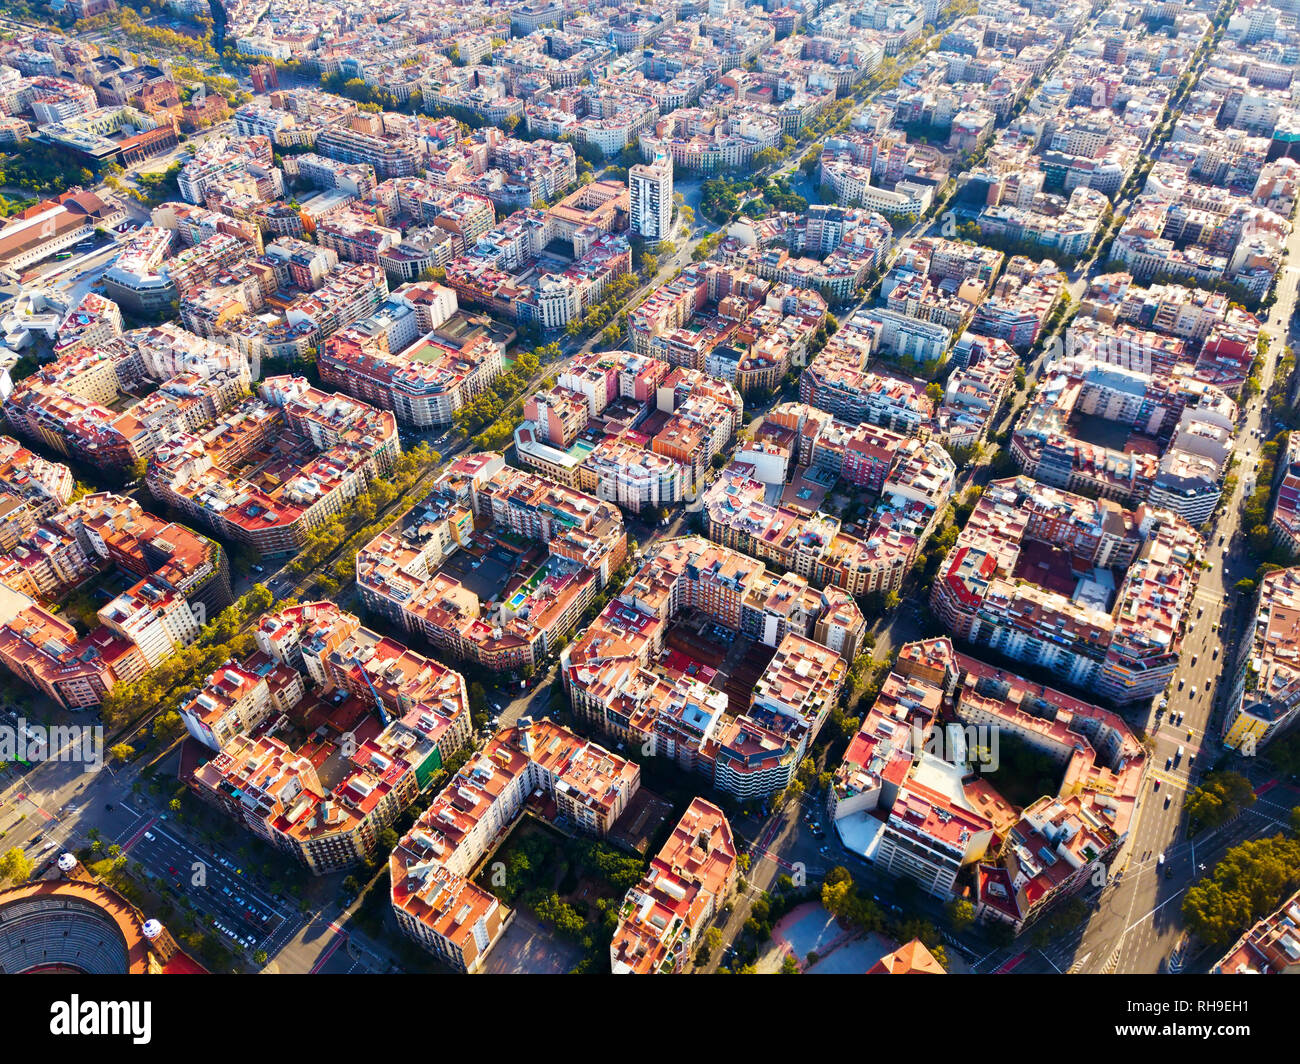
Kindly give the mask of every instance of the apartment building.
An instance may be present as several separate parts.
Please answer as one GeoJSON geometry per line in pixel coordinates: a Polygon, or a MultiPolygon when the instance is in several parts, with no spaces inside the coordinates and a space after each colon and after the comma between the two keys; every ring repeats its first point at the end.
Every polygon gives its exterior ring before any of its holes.
{"type": "Polygon", "coordinates": [[[698,796],[692,801],[639,884],[628,891],[619,910],[619,921],[610,946],[611,971],[615,974],[670,974],[687,970],[705,930],[718,915],[735,888],[739,872],[738,854],[730,826],[722,810],[698,796]]]}
{"type": "MultiPolygon", "coordinates": [[[[417,428],[451,425],[456,412],[485,392],[503,370],[503,344],[482,333],[459,345],[440,339],[435,331],[392,349],[391,340],[372,333],[364,322],[330,338],[317,359],[321,379],[378,408],[392,411],[401,425],[417,428]]],[[[457,300],[451,290],[443,289],[452,308],[457,300]]]]}
{"type": "Polygon", "coordinates": [[[1269,572],[1261,579],[1255,609],[1255,621],[1234,662],[1227,663],[1233,670],[1221,738],[1225,748],[1247,752],[1257,751],[1293,724],[1300,704],[1300,672],[1295,665],[1295,653],[1300,632],[1295,621],[1295,610],[1300,601],[1300,571],[1292,568],[1269,572]]]}
{"type": "Polygon", "coordinates": [[[513,917],[513,913],[470,878],[476,865],[524,814],[566,818],[570,828],[598,838],[607,835],[640,788],[640,767],[548,720],[520,719],[514,727],[501,731],[458,772],[390,856],[391,903],[401,931],[450,967],[463,972],[477,972],[513,917]]]}
{"type": "Polygon", "coordinates": [[[442,651],[496,670],[534,668],[572,632],[600,589],[607,585],[627,557],[627,538],[619,510],[581,492],[506,466],[500,454],[481,453],[458,458],[436,483],[431,494],[408,515],[400,529],[382,533],[357,555],[357,586],[366,605],[410,631],[420,633],[442,651]],[[471,589],[471,584],[485,593],[486,580],[496,581],[490,599],[471,589]]]}
{"type": "Polygon", "coordinates": [[[1211,974],[1290,974],[1295,972],[1300,964],[1300,896],[1292,895],[1277,911],[1260,920],[1245,933],[1211,969],[1211,974]]]}
{"type": "Polygon", "coordinates": [[[848,667],[839,652],[856,646],[865,625],[851,598],[833,589],[818,593],[799,575],[774,576],[761,562],[694,536],[662,543],[616,597],[578,639],[560,652],[561,671],[574,711],[621,741],[652,745],[685,769],[711,778],[715,786],[744,800],[767,796],[787,785],[839,694],[848,667]],[[740,691],[730,694],[708,686],[709,669],[691,674],[673,653],[670,631],[683,611],[703,616],[776,651],[739,704],[740,691]],[[819,632],[841,649],[837,651],[812,639],[819,618],[834,616],[819,632]]]}
{"type": "Polygon", "coordinates": [[[1046,667],[1071,684],[1123,704],[1153,697],[1167,685],[1176,668],[1204,544],[1184,520],[1145,503],[1129,511],[1110,500],[1095,501],[1022,478],[991,482],[936,576],[930,598],[935,614],[958,638],[992,647],[1013,658],[1046,667]]]}
{"type": "Polygon", "coordinates": [[[673,207],[673,163],[665,153],[658,153],[650,163],[637,163],[629,169],[628,186],[630,193],[630,225],[632,232],[648,241],[666,240],[670,236],[673,207]]]}
{"type": "Polygon", "coordinates": [[[146,462],[162,442],[207,424],[239,401],[249,386],[249,366],[241,353],[206,340],[170,324],[103,339],[105,331],[113,331],[110,321],[101,328],[87,317],[84,330],[68,333],[61,356],[18,384],[5,403],[5,417],[16,431],[65,455],[100,467],[125,468],[146,462]],[[135,403],[130,400],[157,382],[158,388],[135,403]]]}
{"type": "Polygon", "coordinates": [[[201,430],[179,434],[156,449],[146,477],[153,494],[218,532],[265,554],[281,554],[299,550],[312,530],[342,510],[348,501],[363,493],[374,478],[388,474],[401,450],[394,415],[348,398],[312,389],[305,379],[279,375],[263,380],[257,394],[201,430]],[[273,483],[258,474],[268,461],[277,463],[283,472],[273,483]]]}
{"type": "Polygon", "coordinates": [[[218,753],[195,772],[189,783],[198,795],[271,845],[296,858],[317,876],[348,867],[375,854],[379,835],[433,780],[445,761],[470,742],[472,731],[465,681],[458,673],[362,626],[358,620],[327,601],[294,606],[262,617],[254,632],[258,649],[246,662],[222,665],[180,710],[190,734],[218,753]]]}
{"type": "Polygon", "coordinates": [[[940,900],[955,896],[959,877],[972,879],[978,919],[1009,923],[1018,931],[1090,882],[1095,868],[1111,863],[1132,825],[1145,769],[1145,751],[1121,717],[1112,712],[1019,677],[955,651],[950,640],[939,638],[905,645],[835,774],[828,811],[844,844],[892,875],[907,876],[940,900]],[[980,772],[992,734],[1010,733],[1046,757],[1061,776],[1058,790],[1017,811],[980,772]]]}
{"type": "Polygon", "coordinates": [[[3,625],[0,629],[0,662],[18,677],[69,710],[96,707],[115,686],[137,680],[176,650],[195,641],[204,622],[233,601],[227,558],[218,544],[182,526],[145,513],[134,501],[99,492],[73,503],[24,534],[0,560],[0,582],[4,587],[3,625]],[[139,578],[98,610],[98,625],[85,635],[50,608],[76,585],[111,565],[139,578]]]}

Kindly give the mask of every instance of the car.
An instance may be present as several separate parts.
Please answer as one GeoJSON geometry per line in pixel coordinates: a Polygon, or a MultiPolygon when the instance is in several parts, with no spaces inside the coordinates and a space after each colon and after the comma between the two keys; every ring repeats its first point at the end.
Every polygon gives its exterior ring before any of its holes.
{"type": "Polygon", "coordinates": [[[1164,697],[1159,704],[1159,709],[1164,710],[1168,709],[1168,699],[1164,697]]]}
{"type": "Polygon", "coordinates": [[[113,803],[105,803],[104,808],[107,811],[113,811],[113,803]]]}
{"type": "Polygon", "coordinates": [[[1220,648],[1216,646],[1212,652],[1212,660],[1217,660],[1219,653],[1220,648]]]}
{"type": "Polygon", "coordinates": [[[1203,607],[1198,607],[1197,614],[1198,618],[1202,616],[1203,614],[1203,607]]]}
{"type": "Polygon", "coordinates": [[[1185,678],[1180,678],[1178,684],[1178,690],[1182,690],[1184,686],[1185,682],[1185,678]]]}
{"type": "Polygon", "coordinates": [[[1172,796],[1167,793],[1164,800],[1164,808],[1167,809],[1171,806],[1171,800],[1172,796]]]}
{"type": "Polygon", "coordinates": [[[1172,756],[1168,756],[1166,760],[1166,765],[1165,767],[1167,771],[1172,768],[1172,756]]]}
{"type": "Polygon", "coordinates": [[[1172,867],[1168,867],[1165,870],[1164,878],[1168,879],[1172,879],[1174,874],[1172,867]]]}
{"type": "Polygon", "coordinates": [[[1194,700],[1196,698],[1197,690],[1196,686],[1194,685],[1190,688],[1189,697],[1194,700]]]}
{"type": "Polygon", "coordinates": [[[829,846],[822,846],[819,850],[819,855],[824,856],[829,855],[830,851],[829,846]]]}
{"type": "Polygon", "coordinates": [[[250,568],[253,573],[261,574],[265,571],[263,566],[258,565],[252,565],[250,568]]]}
{"type": "Polygon", "coordinates": [[[1160,786],[1160,781],[1161,780],[1157,779],[1153,781],[1153,792],[1159,791],[1160,786]]]}
{"type": "Polygon", "coordinates": [[[1194,666],[1197,664],[1199,655],[1198,654],[1194,654],[1190,663],[1194,666]]]}
{"type": "Polygon", "coordinates": [[[177,875],[177,870],[175,866],[169,866],[168,869],[169,874],[173,875],[177,875]]]}
{"type": "Polygon", "coordinates": [[[143,836],[144,840],[152,842],[156,839],[152,832],[146,831],[143,836]]]}
{"type": "Polygon", "coordinates": [[[225,896],[231,896],[232,892],[230,888],[226,887],[222,887],[222,891],[225,896]]]}
{"type": "Polygon", "coordinates": [[[1165,855],[1162,851],[1158,856],[1157,867],[1162,867],[1165,862],[1165,855]]]}
{"type": "Polygon", "coordinates": [[[1185,754],[1185,747],[1180,744],[1175,756],[1175,760],[1180,760],[1185,754]]]}

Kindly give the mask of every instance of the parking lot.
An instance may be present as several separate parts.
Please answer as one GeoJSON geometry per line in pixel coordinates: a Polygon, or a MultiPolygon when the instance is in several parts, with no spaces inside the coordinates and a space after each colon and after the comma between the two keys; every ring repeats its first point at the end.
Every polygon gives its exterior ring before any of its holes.
{"type": "Polygon", "coordinates": [[[237,857],[219,850],[201,850],[178,838],[164,819],[154,817],[143,825],[122,845],[132,861],[144,865],[145,873],[163,881],[165,891],[186,899],[202,917],[215,920],[214,929],[233,947],[253,953],[261,949],[271,956],[301,925],[301,915],[288,898],[279,899],[255,884],[237,857]]]}

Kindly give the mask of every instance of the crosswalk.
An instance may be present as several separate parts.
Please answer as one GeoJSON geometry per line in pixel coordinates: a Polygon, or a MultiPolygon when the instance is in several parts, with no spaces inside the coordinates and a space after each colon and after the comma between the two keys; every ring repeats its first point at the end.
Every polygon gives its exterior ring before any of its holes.
{"type": "Polygon", "coordinates": [[[1184,777],[1175,774],[1171,771],[1153,767],[1147,770],[1149,778],[1160,781],[1162,787],[1166,786],[1184,792],[1190,789],[1190,781],[1184,777]]]}
{"type": "Polygon", "coordinates": [[[267,953],[268,957],[273,957],[295,937],[304,924],[303,918],[299,916],[292,918],[285,918],[277,930],[259,945],[260,949],[267,953]]]}

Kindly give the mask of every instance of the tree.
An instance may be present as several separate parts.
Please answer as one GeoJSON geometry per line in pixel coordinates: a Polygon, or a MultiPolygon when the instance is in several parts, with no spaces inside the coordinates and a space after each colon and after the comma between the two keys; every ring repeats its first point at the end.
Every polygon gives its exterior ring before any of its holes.
{"type": "Polygon", "coordinates": [[[798,962],[793,954],[786,954],[781,967],[780,974],[788,975],[791,974],[800,974],[800,970],[798,962]]]}
{"type": "Polygon", "coordinates": [[[14,846],[0,857],[0,882],[11,882],[18,886],[26,882],[33,870],[34,864],[20,847],[14,846]]]}
{"type": "Polygon", "coordinates": [[[1211,829],[1223,824],[1243,808],[1253,803],[1256,799],[1254,788],[1246,777],[1234,772],[1213,772],[1206,775],[1199,786],[1189,794],[1184,806],[1189,818],[1189,834],[1193,835],[1203,830],[1211,829]]]}
{"type": "Polygon", "coordinates": [[[974,922],[975,918],[974,907],[970,901],[963,899],[956,899],[945,908],[949,922],[954,931],[959,934],[969,928],[974,922]]]}
{"type": "Polygon", "coordinates": [[[109,753],[110,758],[114,763],[119,765],[124,763],[134,757],[136,750],[128,744],[123,742],[117,744],[110,748],[109,753]]]}
{"type": "Polygon", "coordinates": [[[999,921],[990,926],[987,933],[988,940],[996,947],[1001,948],[1009,947],[1015,941],[1016,935],[1014,928],[1009,924],[999,921]]]}
{"type": "Polygon", "coordinates": [[[848,869],[842,866],[835,866],[829,870],[824,878],[824,883],[834,885],[845,881],[852,882],[852,877],[848,869]]]}
{"type": "Polygon", "coordinates": [[[158,715],[154,720],[152,728],[153,734],[163,739],[170,739],[180,734],[184,729],[184,725],[178,712],[168,710],[158,715]]]}
{"type": "Polygon", "coordinates": [[[1261,917],[1275,910],[1300,884],[1300,840],[1288,839],[1280,834],[1270,838],[1246,841],[1228,851],[1209,876],[1188,889],[1181,910],[1188,929],[1211,947],[1225,947],[1261,917]]]}

